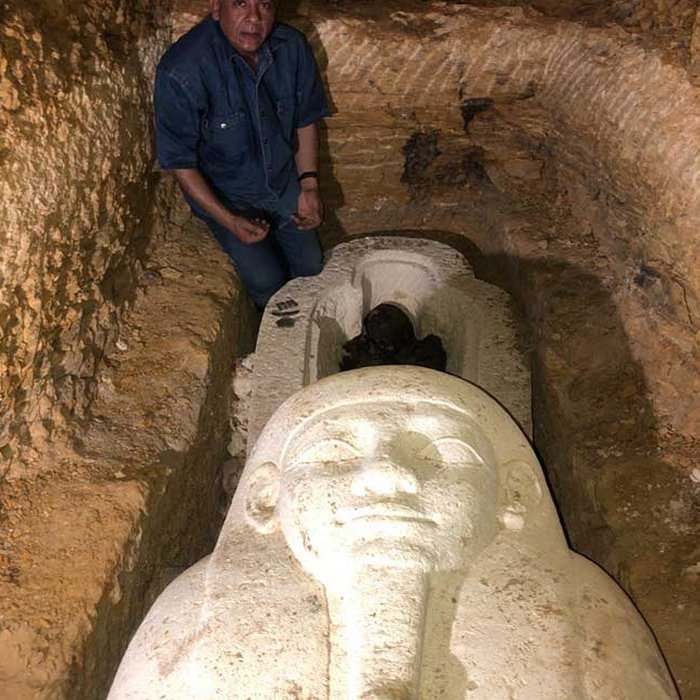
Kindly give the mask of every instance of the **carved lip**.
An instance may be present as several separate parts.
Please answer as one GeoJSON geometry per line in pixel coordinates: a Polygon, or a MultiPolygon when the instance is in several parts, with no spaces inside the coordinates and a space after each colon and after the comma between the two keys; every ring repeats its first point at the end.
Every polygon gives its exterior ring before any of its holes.
{"type": "Polygon", "coordinates": [[[375,504],[361,507],[344,507],[339,509],[336,515],[336,521],[342,525],[361,520],[385,520],[414,523],[420,523],[426,525],[436,526],[438,524],[434,520],[421,511],[408,507],[395,504],[375,504]]]}

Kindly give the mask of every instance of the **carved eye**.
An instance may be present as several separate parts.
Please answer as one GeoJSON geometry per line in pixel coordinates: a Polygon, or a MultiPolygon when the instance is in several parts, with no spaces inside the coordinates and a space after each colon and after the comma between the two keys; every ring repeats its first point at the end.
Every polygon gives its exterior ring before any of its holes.
{"type": "Polygon", "coordinates": [[[294,464],[323,463],[336,463],[350,461],[358,458],[360,454],[354,446],[347,442],[337,439],[328,439],[319,441],[308,447],[296,455],[293,460],[294,464]]]}
{"type": "Polygon", "coordinates": [[[427,460],[455,466],[479,466],[483,464],[483,461],[472,447],[458,438],[440,438],[432,442],[419,453],[419,458],[427,460]]]}

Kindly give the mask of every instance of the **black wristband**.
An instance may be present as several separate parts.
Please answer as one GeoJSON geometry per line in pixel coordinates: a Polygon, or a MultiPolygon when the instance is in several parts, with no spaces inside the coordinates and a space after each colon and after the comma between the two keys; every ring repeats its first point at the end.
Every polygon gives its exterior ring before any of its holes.
{"type": "Polygon", "coordinates": [[[301,173],[298,177],[298,181],[300,182],[305,179],[309,178],[313,178],[318,179],[318,172],[314,171],[308,171],[301,173]]]}

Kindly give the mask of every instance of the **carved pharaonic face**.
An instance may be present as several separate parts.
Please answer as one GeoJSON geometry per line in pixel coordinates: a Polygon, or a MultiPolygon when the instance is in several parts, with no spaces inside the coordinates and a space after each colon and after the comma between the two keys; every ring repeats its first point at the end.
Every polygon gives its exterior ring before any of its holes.
{"type": "Polygon", "coordinates": [[[447,405],[423,401],[406,405],[396,400],[347,404],[325,410],[306,421],[290,438],[282,463],[277,511],[286,540],[303,567],[324,581],[361,564],[444,571],[464,568],[494,537],[497,523],[498,480],[493,448],[478,427],[461,411],[447,405]]]}

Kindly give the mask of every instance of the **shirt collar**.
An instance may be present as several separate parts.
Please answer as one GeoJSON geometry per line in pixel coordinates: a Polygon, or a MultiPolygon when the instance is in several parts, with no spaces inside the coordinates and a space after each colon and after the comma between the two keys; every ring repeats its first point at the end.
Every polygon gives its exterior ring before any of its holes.
{"type": "Polygon", "coordinates": [[[281,30],[280,32],[280,26],[278,22],[275,22],[272,30],[265,42],[265,44],[269,45],[271,51],[274,52],[283,45],[287,42],[287,38],[281,30]]]}

